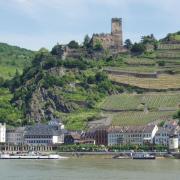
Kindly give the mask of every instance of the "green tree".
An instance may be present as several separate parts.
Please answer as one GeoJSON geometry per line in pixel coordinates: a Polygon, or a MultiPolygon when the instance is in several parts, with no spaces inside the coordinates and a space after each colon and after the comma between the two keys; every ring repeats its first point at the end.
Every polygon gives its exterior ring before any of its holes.
{"type": "Polygon", "coordinates": [[[145,36],[142,36],[141,41],[143,44],[155,44],[157,41],[153,34],[145,36]]]}
{"type": "Polygon", "coordinates": [[[108,78],[107,74],[104,72],[97,72],[95,76],[97,82],[99,82],[107,80],[108,78]]]}
{"type": "Polygon", "coordinates": [[[54,46],[51,51],[51,54],[54,55],[61,57],[62,57],[62,56],[64,52],[62,45],[57,44],[57,45],[54,46]]]}
{"type": "Polygon", "coordinates": [[[136,43],[132,46],[131,51],[131,52],[141,54],[145,52],[146,48],[144,44],[140,43],[136,43]]]}
{"type": "Polygon", "coordinates": [[[84,38],[83,46],[86,48],[89,48],[90,46],[90,40],[91,40],[89,36],[87,34],[84,38]]]}
{"type": "Polygon", "coordinates": [[[103,50],[103,47],[101,42],[97,40],[94,45],[93,49],[96,51],[100,51],[103,50]]]}
{"type": "Polygon", "coordinates": [[[179,119],[180,121],[180,110],[178,110],[176,114],[174,114],[173,118],[175,119],[179,119]]]}
{"type": "Polygon", "coordinates": [[[125,46],[127,49],[131,49],[132,47],[132,43],[130,39],[126,39],[125,42],[125,46]]]}
{"type": "Polygon", "coordinates": [[[78,42],[77,42],[73,40],[69,42],[68,47],[72,49],[78,49],[79,47],[79,46],[78,42]]]}

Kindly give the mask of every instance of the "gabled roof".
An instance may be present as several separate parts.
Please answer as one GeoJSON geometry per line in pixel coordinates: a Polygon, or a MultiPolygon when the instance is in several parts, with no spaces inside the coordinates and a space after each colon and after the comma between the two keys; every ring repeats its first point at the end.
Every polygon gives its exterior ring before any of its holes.
{"type": "Polygon", "coordinates": [[[39,136],[43,135],[56,136],[60,135],[62,132],[61,130],[56,130],[52,128],[54,127],[47,125],[37,124],[39,125],[31,126],[27,126],[25,129],[25,136],[39,136]]]}
{"type": "Polygon", "coordinates": [[[116,133],[118,132],[125,133],[151,133],[155,127],[155,125],[148,125],[146,126],[120,126],[110,127],[108,130],[109,133],[114,133],[112,132],[116,133]]]}

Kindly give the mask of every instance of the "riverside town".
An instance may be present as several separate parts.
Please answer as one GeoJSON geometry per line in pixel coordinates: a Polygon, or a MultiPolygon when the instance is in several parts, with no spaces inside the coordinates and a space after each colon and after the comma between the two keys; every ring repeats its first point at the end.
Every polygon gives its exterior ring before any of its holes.
{"type": "Polygon", "coordinates": [[[0,180],[180,180],[180,9],[180,0],[4,0],[0,0],[0,180]]]}
{"type": "MultiPolygon", "coordinates": [[[[62,154],[61,158],[68,156],[93,155],[111,155],[112,158],[123,159],[129,158],[136,159],[175,158],[180,159],[179,146],[180,148],[180,74],[180,63],[178,58],[180,58],[180,32],[169,34],[163,39],[157,40],[153,34],[147,36],[143,36],[141,42],[133,44],[129,38],[123,43],[122,18],[112,18],[111,23],[111,33],[93,34],[91,38],[87,35],[84,40],[83,45],[73,40],[68,45],[60,44],[55,45],[50,52],[47,49],[43,48],[36,52],[18,48],[19,47],[12,47],[13,53],[17,53],[16,59],[16,63],[24,63],[23,68],[17,64],[16,71],[12,77],[7,74],[0,73],[0,148],[1,154],[0,158],[7,159],[12,158],[16,159],[20,158],[33,158],[33,155],[27,155],[31,152],[35,153],[34,157],[39,158],[57,158],[57,156],[36,156],[39,154],[62,154]],[[22,50],[24,55],[20,55],[22,50]]],[[[12,58],[3,52],[9,51],[10,46],[6,44],[0,44],[0,52],[5,59],[12,58]]],[[[8,67],[10,66],[4,62],[8,67]]]]}

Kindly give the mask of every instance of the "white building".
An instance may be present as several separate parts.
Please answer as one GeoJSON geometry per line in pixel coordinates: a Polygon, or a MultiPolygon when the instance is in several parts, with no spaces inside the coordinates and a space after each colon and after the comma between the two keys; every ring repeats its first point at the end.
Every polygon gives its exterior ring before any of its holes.
{"type": "Polygon", "coordinates": [[[146,126],[136,126],[118,127],[113,127],[109,128],[108,133],[108,144],[109,146],[113,145],[126,144],[133,144],[142,145],[145,143],[151,143],[151,145],[154,141],[154,137],[158,129],[157,125],[148,125],[146,126]]]}
{"type": "Polygon", "coordinates": [[[6,124],[4,123],[0,123],[0,143],[5,143],[6,141],[6,124]]]}
{"type": "Polygon", "coordinates": [[[24,133],[25,127],[19,127],[17,128],[11,128],[6,130],[6,143],[8,143],[18,145],[24,144],[24,133]]]}
{"type": "Polygon", "coordinates": [[[155,144],[160,145],[168,146],[169,142],[170,131],[172,131],[167,128],[161,127],[160,127],[157,132],[155,136],[155,144]]]}
{"type": "Polygon", "coordinates": [[[121,127],[116,127],[114,128],[112,127],[108,129],[108,146],[123,144],[124,142],[124,134],[123,130],[125,130],[121,127]]]}
{"type": "Polygon", "coordinates": [[[24,136],[24,140],[25,144],[32,145],[46,145],[60,144],[64,143],[64,134],[63,130],[59,129],[55,129],[57,128],[54,126],[45,125],[39,124],[41,125],[30,126],[26,127],[24,136]]]}
{"type": "Polygon", "coordinates": [[[176,129],[178,140],[179,138],[179,144],[180,142],[180,129],[178,125],[178,122],[175,120],[169,120],[171,121],[166,121],[164,125],[162,126],[164,127],[160,127],[157,132],[155,136],[155,144],[159,145],[163,145],[168,147],[170,142],[170,138],[173,134],[176,129]]]}

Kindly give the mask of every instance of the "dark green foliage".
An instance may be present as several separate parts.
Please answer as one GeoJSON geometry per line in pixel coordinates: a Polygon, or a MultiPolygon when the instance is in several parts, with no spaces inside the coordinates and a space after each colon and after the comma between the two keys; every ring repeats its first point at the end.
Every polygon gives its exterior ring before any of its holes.
{"type": "Polygon", "coordinates": [[[161,121],[158,125],[158,126],[163,127],[165,123],[165,121],[161,121]]]}
{"type": "Polygon", "coordinates": [[[32,51],[17,47],[18,46],[11,46],[7,44],[3,43],[0,43],[0,64],[10,66],[14,66],[23,68],[24,67],[28,65],[30,65],[31,61],[32,60],[34,56],[34,52],[32,51]]]}
{"type": "Polygon", "coordinates": [[[132,43],[130,39],[126,39],[124,43],[126,48],[130,50],[131,49],[133,44],[132,43]]]}
{"type": "Polygon", "coordinates": [[[159,61],[158,64],[160,66],[165,66],[165,61],[159,61]]]}
{"type": "Polygon", "coordinates": [[[49,69],[53,67],[57,66],[58,63],[56,58],[54,57],[51,57],[47,58],[47,59],[43,64],[43,68],[45,69],[49,69]]]}
{"type": "Polygon", "coordinates": [[[180,121],[180,110],[177,110],[179,111],[175,114],[174,114],[173,118],[175,119],[179,119],[180,121]]]}
{"type": "Polygon", "coordinates": [[[54,46],[51,51],[51,54],[54,55],[61,57],[62,57],[64,50],[63,52],[63,48],[62,45],[57,44],[57,45],[54,46]]]}
{"type": "Polygon", "coordinates": [[[95,76],[91,75],[93,76],[88,76],[87,79],[87,83],[89,84],[93,84],[97,81],[96,80],[95,76]]]}
{"type": "Polygon", "coordinates": [[[106,94],[106,93],[111,94],[113,91],[113,87],[112,83],[108,80],[104,81],[102,81],[98,84],[98,88],[99,92],[106,94]]]}
{"type": "Polygon", "coordinates": [[[79,47],[79,46],[78,42],[77,42],[73,40],[74,41],[70,41],[68,45],[69,48],[72,49],[78,49],[79,47]]]}
{"type": "Polygon", "coordinates": [[[7,90],[9,89],[1,88],[0,89],[0,122],[4,122],[8,124],[9,125],[16,126],[21,125],[23,117],[23,113],[18,109],[12,105],[11,106],[10,100],[11,102],[12,94],[7,90]]]}
{"type": "Polygon", "coordinates": [[[107,151],[107,149],[111,152],[121,152],[126,150],[143,151],[155,150],[158,151],[166,151],[167,149],[167,147],[162,145],[156,145],[152,146],[146,145],[118,145],[106,147],[105,146],[101,146],[90,144],[74,144],[72,145],[67,145],[59,146],[59,147],[58,151],[63,152],[103,152],[107,151]]]}
{"type": "Polygon", "coordinates": [[[97,41],[94,46],[93,49],[93,50],[98,51],[102,51],[103,49],[102,43],[99,41],[97,41]]]}
{"type": "Polygon", "coordinates": [[[145,52],[146,48],[144,44],[142,43],[136,43],[132,46],[131,51],[133,53],[141,54],[145,52]]]}
{"type": "Polygon", "coordinates": [[[89,67],[89,63],[85,61],[76,59],[70,59],[65,61],[64,61],[63,65],[65,66],[63,67],[70,68],[78,68],[84,70],[88,68],[89,67]]]}
{"type": "Polygon", "coordinates": [[[90,44],[90,40],[91,40],[89,36],[87,34],[84,39],[83,46],[88,49],[88,47],[89,49],[91,45],[90,44]]]}
{"type": "Polygon", "coordinates": [[[63,145],[59,147],[58,151],[63,152],[94,152],[105,151],[105,147],[99,146],[92,144],[75,144],[71,145],[63,145]]]}
{"type": "Polygon", "coordinates": [[[99,82],[104,81],[108,79],[107,74],[104,72],[98,72],[95,76],[97,82],[99,82]]]}
{"type": "Polygon", "coordinates": [[[142,36],[141,41],[143,44],[150,44],[154,45],[157,41],[153,34],[146,36],[142,36]]]}

